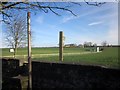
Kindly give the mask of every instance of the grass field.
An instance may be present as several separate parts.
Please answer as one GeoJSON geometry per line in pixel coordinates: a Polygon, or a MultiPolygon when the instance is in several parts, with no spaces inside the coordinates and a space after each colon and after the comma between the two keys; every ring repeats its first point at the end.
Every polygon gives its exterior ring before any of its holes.
{"type": "MultiPolygon", "coordinates": [[[[118,47],[105,47],[103,51],[98,53],[91,51],[91,48],[90,51],[86,51],[86,48],[64,48],[64,59],[63,63],[75,63],[79,64],[92,65],[98,65],[111,68],[119,68],[118,57],[118,47]]],[[[59,62],[59,57],[58,52],[59,54],[59,48],[32,48],[32,60],[41,61],[54,62],[58,62],[59,64],[60,60],[59,62]]],[[[18,58],[22,61],[28,60],[27,59],[27,49],[25,48],[19,48],[16,56],[18,58]]],[[[9,49],[2,49],[2,56],[5,57],[13,57],[13,53],[11,53],[10,54],[9,49]]]]}

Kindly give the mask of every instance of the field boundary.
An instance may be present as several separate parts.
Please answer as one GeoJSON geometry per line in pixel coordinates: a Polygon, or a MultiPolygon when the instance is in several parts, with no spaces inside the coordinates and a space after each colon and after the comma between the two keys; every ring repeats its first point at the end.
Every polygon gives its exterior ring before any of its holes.
{"type": "MultiPolygon", "coordinates": [[[[100,53],[98,52],[81,52],[79,53],[64,53],[62,54],[66,56],[69,55],[80,55],[87,54],[100,53]]],[[[33,54],[32,57],[39,56],[39,57],[50,56],[59,56],[59,53],[53,53],[49,54],[33,54]]],[[[23,56],[23,57],[27,57],[27,55],[16,55],[16,57],[23,56]]],[[[1,56],[4,57],[15,57],[11,55],[9,56],[1,56]]]]}

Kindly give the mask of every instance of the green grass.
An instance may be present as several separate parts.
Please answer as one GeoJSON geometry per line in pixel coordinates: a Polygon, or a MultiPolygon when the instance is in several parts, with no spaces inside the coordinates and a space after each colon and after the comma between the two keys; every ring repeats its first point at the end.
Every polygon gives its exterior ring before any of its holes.
{"type": "MultiPolygon", "coordinates": [[[[94,53],[90,51],[86,51],[86,49],[82,48],[64,48],[64,59],[63,63],[73,63],[82,64],[93,65],[97,65],[113,68],[119,68],[118,59],[118,47],[106,47],[108,48],[104,48],[103,52],[95,53],[94,53]],[[87,54],[76,54],[79,53],[84,53],[82,52],[87,52],[87,54]],[[72,53],[74,54],[67,55],[65,54],[68,53],[72,53]]],[[[32,55],[35,55],[32,58],[32,60],[42,61],[53,62],[60,62],[59,59],[58,55],[59,51],[59,48],[32,48],[32,55]],[[48,54],[57,54],[55,55],[47,55],[48,54]],[[45,53],[46,55],[44,55],[45,53]]],[[[26,60],[27,57],[26,57],[27,55],[27,49],[23,48],[19,48],[18,51],[17,55],[21,55],[16,57],[19,58],[22,60],[26,60]],[[25,54],[26,56],[24,56],[25,54]]],[[[3,49],[2,52],[3,50],[2,54],[3,52],[3,56],[12,56],[12,52],[11,54],[8,49],[3,49]]]]}
{"type": "MultiPolygon", "coordinates": [[[[55,53],[59,53],[59,48],[32,48],[32,54],[46,54],[55,53]]],[[[86,50],[82,48],[81,49],[79,48],[65,48],[64,51],[64,53],[74,53],[72,52],[76,53],[81,52],[86,50]]],[[[17,55],[27,55],[27,48],[18,48],[17,51],[17,55]]],[[[5,56],[13,55],[13,53],[10,53],[8,48],[4,48],[3,50],[2,48],[2,55],[5,56]]]]}

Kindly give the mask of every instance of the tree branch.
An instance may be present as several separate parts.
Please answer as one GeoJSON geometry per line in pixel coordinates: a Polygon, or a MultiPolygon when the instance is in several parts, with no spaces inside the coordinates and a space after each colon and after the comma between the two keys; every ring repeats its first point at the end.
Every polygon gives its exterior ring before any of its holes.
{"type": "Polygon", "coordinates": [[[7,6],[3,6],[2,9],[2,10],[10,8],[19,4],[23,2],[16,2],[7,6]]]}
{"type": "Polygon", "coordinates": [[[91,3],[85,0],[84,0],[86,4],[94,6],[102,6],[100,5],[107,3],[105,2],[98,2],[100,3],[96,2],[93,2],[91,3]]]}
{"type": "Polygon", "coordinates": [[[52,7],[48,6],[40,6],[43,8],[47,8],[51,9],[49,8],[53,9],[57,9],[61,10],[68,11],[75,16],[77,16],[77,15],[73,13],[73,11],[63,7],[56,7],[50,6],[52,7]]]}
{"type": "Polygon", "coordinates": [[[72,2],[70,3],[75,4],[81,6],[81,4],[76,2],[72,2]]]}
{"type": "MultiPolygon", "coordinates": [[[[0,11],[0,13],[2,13],[4,18],[4,16],[8,18],[7,19],[12,16],[11,15],[11,13],[10,15],[7,11],[6,13],[7,9],[8,11],[16,9],[14,10],[32,10],[30,11],[34,10],[38,9],[36,10],[41,10],[45,12],[46,13],[48,13],[49,10],[55,14],[59,16],[61,15],[55,10],[61,10],[70,12],[72,15],[77,16],[69,7],[71,7],[66,5],[65,7],[61,6],[53,5],[51,3],[47,5],[46,3],[38,2],[13,2],[15,3],[11,2],[6,2],[8,3],[0,3],[0,4],[2,7],[0,11]]],[[[100,6],[106,2],[101,3],[103,2],[91,2],[93,3],[88,2],[85,0],[84,0],[86,4],[94,6],[100,6]]],[[[81,6],[81,4],[76,2],[70,2],[69,5],[70,3],[75,4],[81,6]]]]}
{"type": "Polygon", "coordinates": [[[60,16],[58,13],[53,10],[51,9],[53,8],[49,8],[50,10],[51,11],[55,14],[59,16],[60,16]]]}

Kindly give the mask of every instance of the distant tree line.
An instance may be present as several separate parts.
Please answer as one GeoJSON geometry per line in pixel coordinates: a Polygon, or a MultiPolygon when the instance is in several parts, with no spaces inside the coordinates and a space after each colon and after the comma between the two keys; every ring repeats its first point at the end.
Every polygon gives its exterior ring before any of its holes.
{"type": "Polygon", "coordinates": [[[65,44],[64,47],[84,47],[82,48],[89,47],[98,47],[96,46],[103,47],[113,47],[118,45],[113,45],[108,43],[107,41],[104,41],[100,44],[102,45],[97,45],[97,43],[89,42],[84,42],[83,44],[79,44],[79,45],[73,43],[69,44],[65,44]]]}

